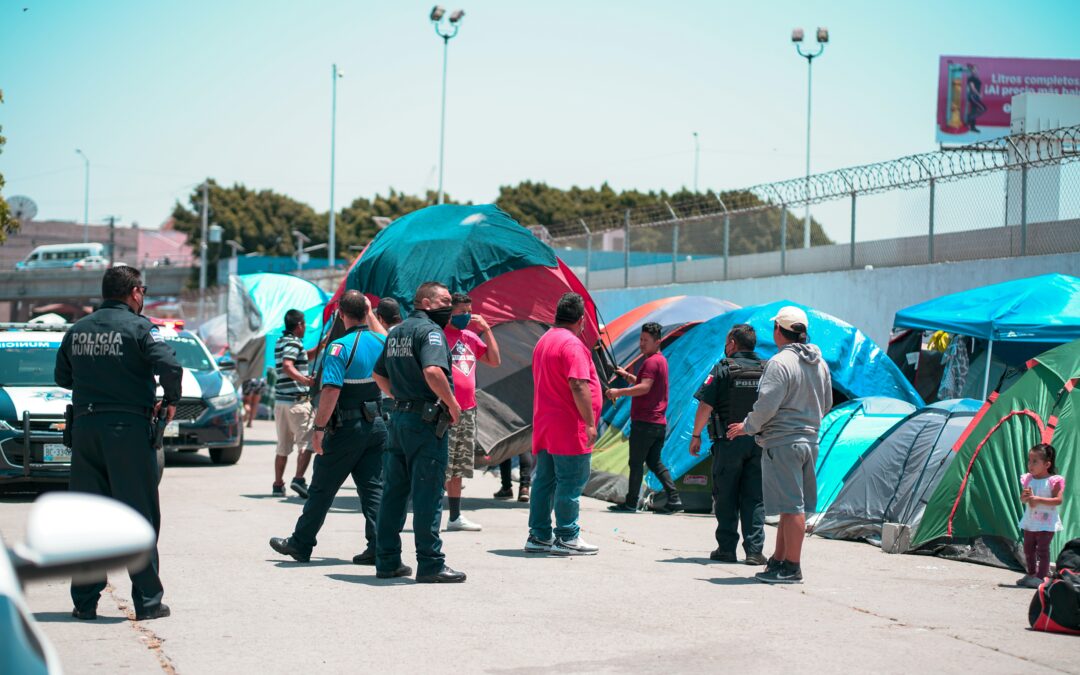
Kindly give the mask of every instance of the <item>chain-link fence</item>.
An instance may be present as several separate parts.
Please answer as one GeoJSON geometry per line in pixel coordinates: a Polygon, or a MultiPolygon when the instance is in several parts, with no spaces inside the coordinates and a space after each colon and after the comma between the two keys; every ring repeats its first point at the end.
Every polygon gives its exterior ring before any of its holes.
{"type": "Polygon", "coordinates": [[[591,289],[730,279],[990,258],[1080,252],[1080,125],[1031,134],[1020,134],[957,149],[923,154],[673,203],[662,203],[542,226],[557,252],[591,289]]]}

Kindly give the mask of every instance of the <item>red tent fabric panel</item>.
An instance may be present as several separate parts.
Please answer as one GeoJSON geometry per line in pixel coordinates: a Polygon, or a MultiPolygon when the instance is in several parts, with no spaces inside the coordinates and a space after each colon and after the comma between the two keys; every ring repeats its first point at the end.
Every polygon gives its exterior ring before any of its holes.
{"type": "MultiPolygon", "coordinates": [[[[357,265],[367,250],[367,246],[362,250],[356,257],[350,265],[336,291],[327,303],[324,309],[324,323],[328,322],[330,317],[336,309],[340,298],[346,292],[346,282],[352,269],[357,265]]],[[[374,297],[368,294],[369,301],[374,297]]],[[[378,301],[377,297],[374,301],[378,301]]]]}
{"type": "Polygon", "coordinates": [[[484,283],[469,293],[473,300],[473,311],[483,316],[492,325],[518,320],[531,320],[550,325],[554,323],[555,308],[559,298],[566,292],[576,292],[584,296],[586,307],[586,326],[583,336],[586,344],[594,344],[599,337],[595,305],[587,290],[560,259],[558,269],[537,266],[520,269],[499,276],[484,283]]]}

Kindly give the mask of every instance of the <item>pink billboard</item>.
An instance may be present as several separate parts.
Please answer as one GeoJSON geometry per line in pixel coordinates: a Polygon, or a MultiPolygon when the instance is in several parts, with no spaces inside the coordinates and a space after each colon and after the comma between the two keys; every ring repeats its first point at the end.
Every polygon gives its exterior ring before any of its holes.
{"type": "Polygon", "coordinates": [[[1010,129],[1010,105],[1013,96],[1029,92],[1080,95],[1080,60],[969,57],[965,56],[942,56],[940,60],[937,108],[937,142],[944,144],[964,144],[997,138],[1008,134],[1010,129]]]}

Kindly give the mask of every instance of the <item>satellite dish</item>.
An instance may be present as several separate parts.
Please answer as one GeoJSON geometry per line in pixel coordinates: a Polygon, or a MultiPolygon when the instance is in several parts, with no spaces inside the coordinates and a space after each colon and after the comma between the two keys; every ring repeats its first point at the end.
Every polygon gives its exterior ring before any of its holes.
{"type": "Polygon", "coordinates": [[[7,201],[13,216],[20,224],[24,224],[32,220],[37,214],[37,206],[33,200],[25,196],[17,195],[8,199],[7,201]]]}

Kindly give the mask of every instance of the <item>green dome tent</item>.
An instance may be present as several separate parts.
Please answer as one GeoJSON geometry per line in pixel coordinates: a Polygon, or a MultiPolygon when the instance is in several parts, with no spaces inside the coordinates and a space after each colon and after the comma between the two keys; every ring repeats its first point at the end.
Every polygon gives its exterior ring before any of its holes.
{"type": "Polygon", "coordinates": [[[1080,461],[1076,452],[1080,446],[1080,393],[1074,388],[1080,379],[1080,344],[1078,340],[1047,351],[1028,362],[1029,370],[1004,393],[994,392],[953,448],[956,456],[929,501],[912,545],[918,547],[931,542],[964,544],[974,539],[1005,541],[1018,559],[1021,536],[1018,524],[1023,512],[1019,480],[1026,471],[1027,451],[1038,442],[1050,442],[1058,449],[1057,468],[1066,481],[1066,498],[1059,509],[1064,529],[1055,536],[1051,546],[1051,557],[1056,558],[1064,542],[1080,536],[1080,500],[1073,498],[1080,483],[1080,461]]]}

